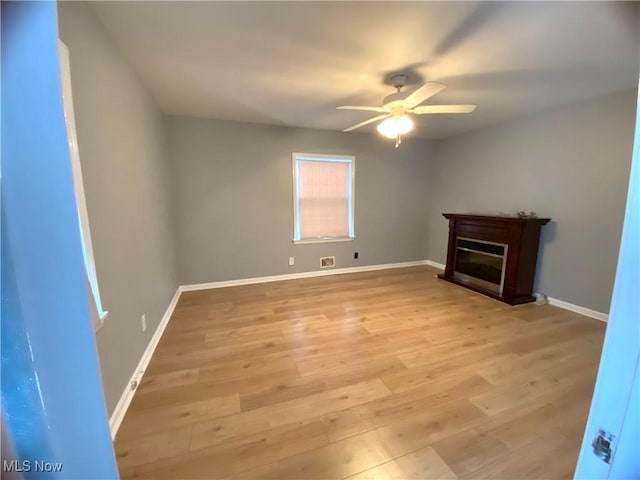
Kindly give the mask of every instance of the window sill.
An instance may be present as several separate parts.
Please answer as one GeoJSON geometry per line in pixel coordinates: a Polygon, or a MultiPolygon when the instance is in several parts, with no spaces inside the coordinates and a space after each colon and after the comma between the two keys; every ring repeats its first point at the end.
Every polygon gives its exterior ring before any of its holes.
{"type": "Polygon", "coordinates": [[[325,238],[305,239],[297,240],[293,240],[293,244],[312,244],[321,243],[342,242],[346,242],[353,241],[356,237],[327,237],[325,238]]]}

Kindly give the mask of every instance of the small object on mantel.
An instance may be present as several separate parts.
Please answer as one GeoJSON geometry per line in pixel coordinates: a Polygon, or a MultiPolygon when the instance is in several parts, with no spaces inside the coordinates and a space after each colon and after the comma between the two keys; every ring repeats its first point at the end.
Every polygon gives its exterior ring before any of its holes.
{"type": "Polygon", "coordinates": [[[538,217],[535,211],[530,211],[528,215],[525,211],[518,211],[514,213],[512,213],[500,211],[499,216],[503,217],[512,218],[533,219],[537,219],[538,217]]]}
{"type": "Polygon", "coordinates": [[[538,217],[535,211],[530,211],[528,215],[525,211],[518,211],[516,214],[517,218],[528,219],[528,218],[533,219],[539,218],[538,217]]]}

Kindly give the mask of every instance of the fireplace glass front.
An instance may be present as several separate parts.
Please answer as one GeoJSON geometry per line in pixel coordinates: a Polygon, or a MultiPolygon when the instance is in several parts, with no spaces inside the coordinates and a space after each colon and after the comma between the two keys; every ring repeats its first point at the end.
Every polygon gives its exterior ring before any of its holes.
{"type": "Polygon", "coordinates": [[[454,278],[468,284],[477,286],[496,293],[501,294],[503,288],[507,249],[508,245],[498,243],[482,241],[481,240],[458,237],[456,243],[456,252],[454,274],[454,278]]]}

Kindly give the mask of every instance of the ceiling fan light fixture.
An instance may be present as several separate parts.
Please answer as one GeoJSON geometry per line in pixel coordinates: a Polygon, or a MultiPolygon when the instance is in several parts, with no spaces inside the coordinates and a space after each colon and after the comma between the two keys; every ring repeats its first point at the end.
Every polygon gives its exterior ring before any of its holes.
{"type": "Polygon", "coordinates": [[[391,139],[396,139],[400,135],[404,135],[410,132],[414,127],[414,123],[410,117],[406,115],[400,115],[402,116],[388,118],[377,125],[377,131],[384,136],[391,139]]]}

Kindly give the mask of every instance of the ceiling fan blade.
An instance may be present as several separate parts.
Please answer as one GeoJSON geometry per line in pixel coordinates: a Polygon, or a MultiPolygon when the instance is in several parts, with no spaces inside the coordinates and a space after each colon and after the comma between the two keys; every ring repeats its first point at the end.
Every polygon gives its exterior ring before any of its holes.
{"type": "Polygon", "coordinates": [[[389,112],[389,110],[383,107],[379,107],[359,106],[338,106],[337,109],[350,110],[361,110],[366,111],[381,112],[381,113],[385,112],[389,112]]]}
{"type": "Polygon", "coordinates": [[[447,86],[438,82],[428,82],[413,92],[405,98],[404,103],[412,107],[418,105],[426,100],[432,96],[438,93],[447,87],[447,86]]]}
{"type": "Polygon", "coordinates": [[[414,108],[409,111],[419,115],[426,114],[432,114],[455,113],[469,113],[474,111],[477,105],[469,104],[464,105],[435,105],[419,106],[414,108]]]}
{"type": "Polygon", "coordinates": [[[348,132],[374,122],[388,117],[392,114],[384,114],[372,118],[357,124],[342,131],[344,132],[348,132]]]}

